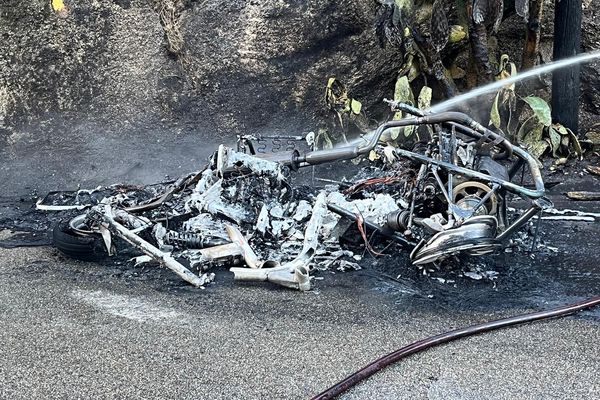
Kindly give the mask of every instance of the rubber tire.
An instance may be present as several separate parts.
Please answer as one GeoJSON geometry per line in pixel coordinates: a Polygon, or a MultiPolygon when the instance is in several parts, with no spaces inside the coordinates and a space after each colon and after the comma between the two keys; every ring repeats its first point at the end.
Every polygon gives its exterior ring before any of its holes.
{"type": "Polygon", "coordinates": [[[61,221],[53,228],[53,245],[62,253],[72,258],[87,261],[96,261],[104,258],[107,254],[104,244],[100,236],[81,236],[72,231],[67,221],[61,221]]]}

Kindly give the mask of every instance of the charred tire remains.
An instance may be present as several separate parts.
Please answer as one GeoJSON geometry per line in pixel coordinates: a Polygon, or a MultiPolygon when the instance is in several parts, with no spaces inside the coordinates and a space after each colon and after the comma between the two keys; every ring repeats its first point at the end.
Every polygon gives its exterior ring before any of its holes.
{"type": "Polygon", "coordinates": [[[220,145],[206,168],[153,191],[124,187],[111,187],[103,197],[96,191],[86,191],[86,199],[96,197],[96,201],[84,204],[79,192],[74,193],[71,205],[62,196],[60,204],[39,204],[38,208],[47,210],[88,208],[87,212],[73,221],[70,229],[61,224],[55,231],[55,245],[66,254],[88,259],[95,256],[95,245],[102,239],[110,255],[113,251],[112,237],[119,237],[145,255],[140,260],[152,260],[170,269],[192,285],[200,287],[214,277],[206,271],[216,265],[245,264],[246,268],[232,267],[236,280],[268,281],[293,289],[310,290],[310,270],[316,267],[329,268],[335,263],[354,266],[361,256],[349,249],[360,245],[375,257],[383,254],[374,248],[376,239],[391,240],[408,248],[413,265],[439,263],[458,254],[480,256],[501,249],[506,239],[551,203],[544,198],[545,190],[537,161],[524,150],[464,114],[456,112],[428,113],[405,104],[388,101],[393,111],[402,111],[415,117],[385,122],[369,135],[352,143],[326,150],[298,149],[298,137],[290,136],[273,139],[279,151],[264,152],[264,138],[240,136],[236,150],[220,145]],[[342,182],[319,190],[295,188],[288,181],[289,176],[304,167],[356,158],[369,154],[374,163],[362,169],[363,176],[350,184],[342,182]],[[425,129],[425,134],[409,149],[388,146],[380,139],[389,129],[425,129]],[[529,202],[529,207],[519,216],[509,218],[506,213],[508,198],[515,195],[529,202]],[[518,172],[527,170],[533,188],[512,181],[518,172]],[[346,240],[351,234],[357,241],[346,240]]]}
{"type": "Polygon", "coordinates": [[[97,261],[102,259],[107,256],[101,237],[97,235],[90,235],[84,236],[72,229],[68,221],[62,221],[54,227],[52,235],[52,241],[54,246],[62,253],[73,258],[86,261],[97,261]]]}

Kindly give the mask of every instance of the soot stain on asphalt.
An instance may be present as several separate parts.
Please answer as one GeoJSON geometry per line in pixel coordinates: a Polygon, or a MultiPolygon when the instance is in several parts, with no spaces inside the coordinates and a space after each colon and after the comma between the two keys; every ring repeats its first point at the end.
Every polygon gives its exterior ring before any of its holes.
{"type": "MultiPolygon", "coordinates": [[[[462,258],[458,264],[442,267],[431,276],[447,281],[443,283],[429,276],[422,275],[420,271],[406,263],[402,265],[386,263],[373,263],[371,273],[362,273],[366,278],[363,284],[369,284],[376,290],[395,296],[397,305],[429,310],[439,308],[449,311],[465,312],[472,311],[497,311],[528,308],[545,309],[576,302],[597,295],[600,287],[600,257],[586,239],[586,229],[572,230],[567,226],[553,226],[548,227],[541,235],[540,239],[552,242],[558,235],[557,231],[565,230],[575,232],[569,236],[568,241],[561,244],[558,253],[540,252],[524,252],[503,253],[479,258],[478,263],[483,263],[487,269],[499,272],[495,280],[472,280],[464,276],[460,277],[460,263],[464,263],[469,258],[462,258]]],[[[600,313],[596,310],[585,314],[598,317],[600,313]]]]}
{"type": "MultiPolygon", "coordinates": [[[[316,281],[315,291],[341,290],[369,292],[376,294],[370,298],[392,304],[399,308],[410,307],[415,310],[440,310],[460,312],[477,311],[497,311],[528,308],[546,308],[562,305],[596,295],[600,284],[600,258],[593,238],[597,229],[594,223],[544,223],[538,239],[557,248],[557,252],[545,251],[528,252],[524,250],[507,253],[502,252],[474,259],[463,257],[424,275],[422,271],[411,265],[407,252],[399,248],[392,256],[373,258],[366,254],[362,270],[349,272],[325,271],[315,275],[324,279],[316,281]],[[486,270],[498,272],[494,280],[473,280],[463,275],[466,266],[475,264],[486,270]]],[[[83,262],[74,262],[75,267],[60,269],[44,260],[36,261],[19,270],[20,274],[31,276],[37,274],[51,273],[73,281],[83,280],[87,283],[101,282],[107,279],[120,279],[128,285],[147,284],[155,291],[173,293],[188,302],[204,302],[207,296],[215,297],[215,308],[223,290],[264,290],[280,293],[282,303],[290,301],[290,296],[303,295],[265,283],[234,283],[232,274],[222,267],[215,268],[216,281],[204,290],[198,290],[190,287],[164,268],[156,267],[134,267],[129,259],[137,254],[123,247],[119,256],[104,260],[100,269],[83,262]]],[[[56,222],[65,217],[64,213],[40,213],[33,209],[34,200],[2,198],[0,205],[6,211],[0,220],[0,228],[21,232],[17,235],[7,235],[0,245],[4,247],[14,247],[26,245],[49,245],[50,241],[47,233],[56,222]]],[[[600,310],[582,314],[595,320],[600,319],[600,310]]],[[[245,311],[264,306],[245,305],[245,311]]]]}

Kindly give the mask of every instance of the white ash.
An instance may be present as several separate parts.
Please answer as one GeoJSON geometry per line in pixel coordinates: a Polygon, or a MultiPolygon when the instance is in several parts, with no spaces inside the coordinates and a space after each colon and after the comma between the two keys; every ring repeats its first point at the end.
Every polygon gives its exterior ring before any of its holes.
{"type": "Polygon", "coordinates": [[[309,217],[312,210],[312,208],[310,204],[305,200],[301,200],[298,204],[295,209],[295,214],[294,212],[293,218],[295,221],[300,222],[305,220],[309,217]]]}
{"type": "Polygon", "coordinates": [[[206,213],[202,213],[192,218],[183,223],[183,230],[188,232],[197,233],[203,236],[208,236],[217,237],[225,239],[229,238],[223,224],[220,220],[216,220],[211,214],[206,213]]]}
{"type": "Polygon", "coordinates": [[[376,194],[373,198],[361,199],[348,201],[341,192],[331,192],[328,197],[328,202],[339,206],[350,211],[360,213],[364,219],[368,219],[380,225],[384,225],[388,214],[399,209],[393,197],[388,194],[376,194]]]}

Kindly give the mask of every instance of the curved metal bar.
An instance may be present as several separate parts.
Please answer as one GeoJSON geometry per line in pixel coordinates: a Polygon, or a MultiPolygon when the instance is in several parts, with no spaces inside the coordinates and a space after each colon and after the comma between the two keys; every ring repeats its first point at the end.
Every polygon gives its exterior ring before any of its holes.
{"type": "MultiPolygon", "coordinates": [[[[494,139],[502,139],[502,144],[510,153],[513,148],[512,144],[505,138],[489,130],[465,114],[457,112],[444,112],[444,113],[425,115],[425,116],[389,121],[379,126],[372,136],[366,143],[353,146],[346,146],[329,150],[321,150],[310,152],[296,159],[300,163],[305,162],[311,165],[318,164],[335,160],[350,159],[365,154],[374,149],[378,142],[384,132],[390,129],[414,125],[426,125],[448,123],[454,123],[466,126],[464,133],[472,135],[473,131],[482,135],[485,134],[494,139]]],[[[479,138],[482,136],[478,136],[474,138],[479,138]]]]}
{"type": "MultiPolygon", "coordinates": [[[[453,122],[444,122],[444,123],[454,127],[460,132],[474,138],[480,139],[484,134],[496,140],[501,140],[502,146],[506,148],[506,152],[499,154],[494,157],[496,159],[501,159],[509,158],[512,154],[512,144],[505,138],[477,123],[467,115],[463,113],[455,113],[455,117],[462,116],[458,117],[463,120],[465,124],[471,125],[474,123],[478,125],[476,130],[474,130],[465,126],[461,123],[453,122]]],[[[435,115],[428,111],[422,110],[411,105],[384,99],[384,102],[390,104],[393,110],[401,111],[419,117],[423,117],[431,115],[435,115]]]]}
{"type": "Polygon", "coordinates": [[[543,181],[541,181],[541,173],[539,178],[541,183],[541,190],[536,186],[536,190],[529,189],[506,180],[466,168],[457,166],[453,164],[439,160],[434,159],[420,154],[401,149],[396,149],[395,152],[399,156],[416,160],[426,163],[439,166],[451,171],[454,172],[477,179],[495,183],[510,191],[532,198],[539,198],[544,196],[545,192],[543,181]]]}
{"type": "Polygon", "coordinates": [[[507,149],[507,153],[506,157],[511,157],[513,146],[506,138],[488,129],[464,113],[456,112],[444,112],[437,114],[430,114],[420,117],[420,123],[429,124],[433,124],[454,123],[465,126],[481,134],[483,134],[495,140],[499,140],[503,147],[507,149]]]}
{"type": "MultiPolygon", "coordinates": [[[[410,118],[399,120],[389,121],[379,126],[368,142],[354,146],[347,146],[329,150],[322,150],[310,152],[302,156],[298,156],[294,161],[299,165],[315,165],[337,160],[352,159],[370,152],[377,144],[382,134],[388,129],[415,125],[449,123],[455,123],[464,125],[476,132],[482,134],[486,134],[492,138],[499,138],[500,136],[486,128],[465,114],[457,112],[445,112],[443,113],[426,115],[421,117],[410,118]]],[[[534,191],[513,183],[478,172],[463,168],[426,157],[419,154],[401,150],[406,154],[411,154],[416,158],[434,164],[480,179],[484,179],[501,185],[512,191],[534,198],[539,198],[545,195],[545,190],[540,170],[536,161],[531,155],[521,148],[514,146],[506,139],[502,138],[505,147],[527,163],[536,188],[534,191]]]]}

